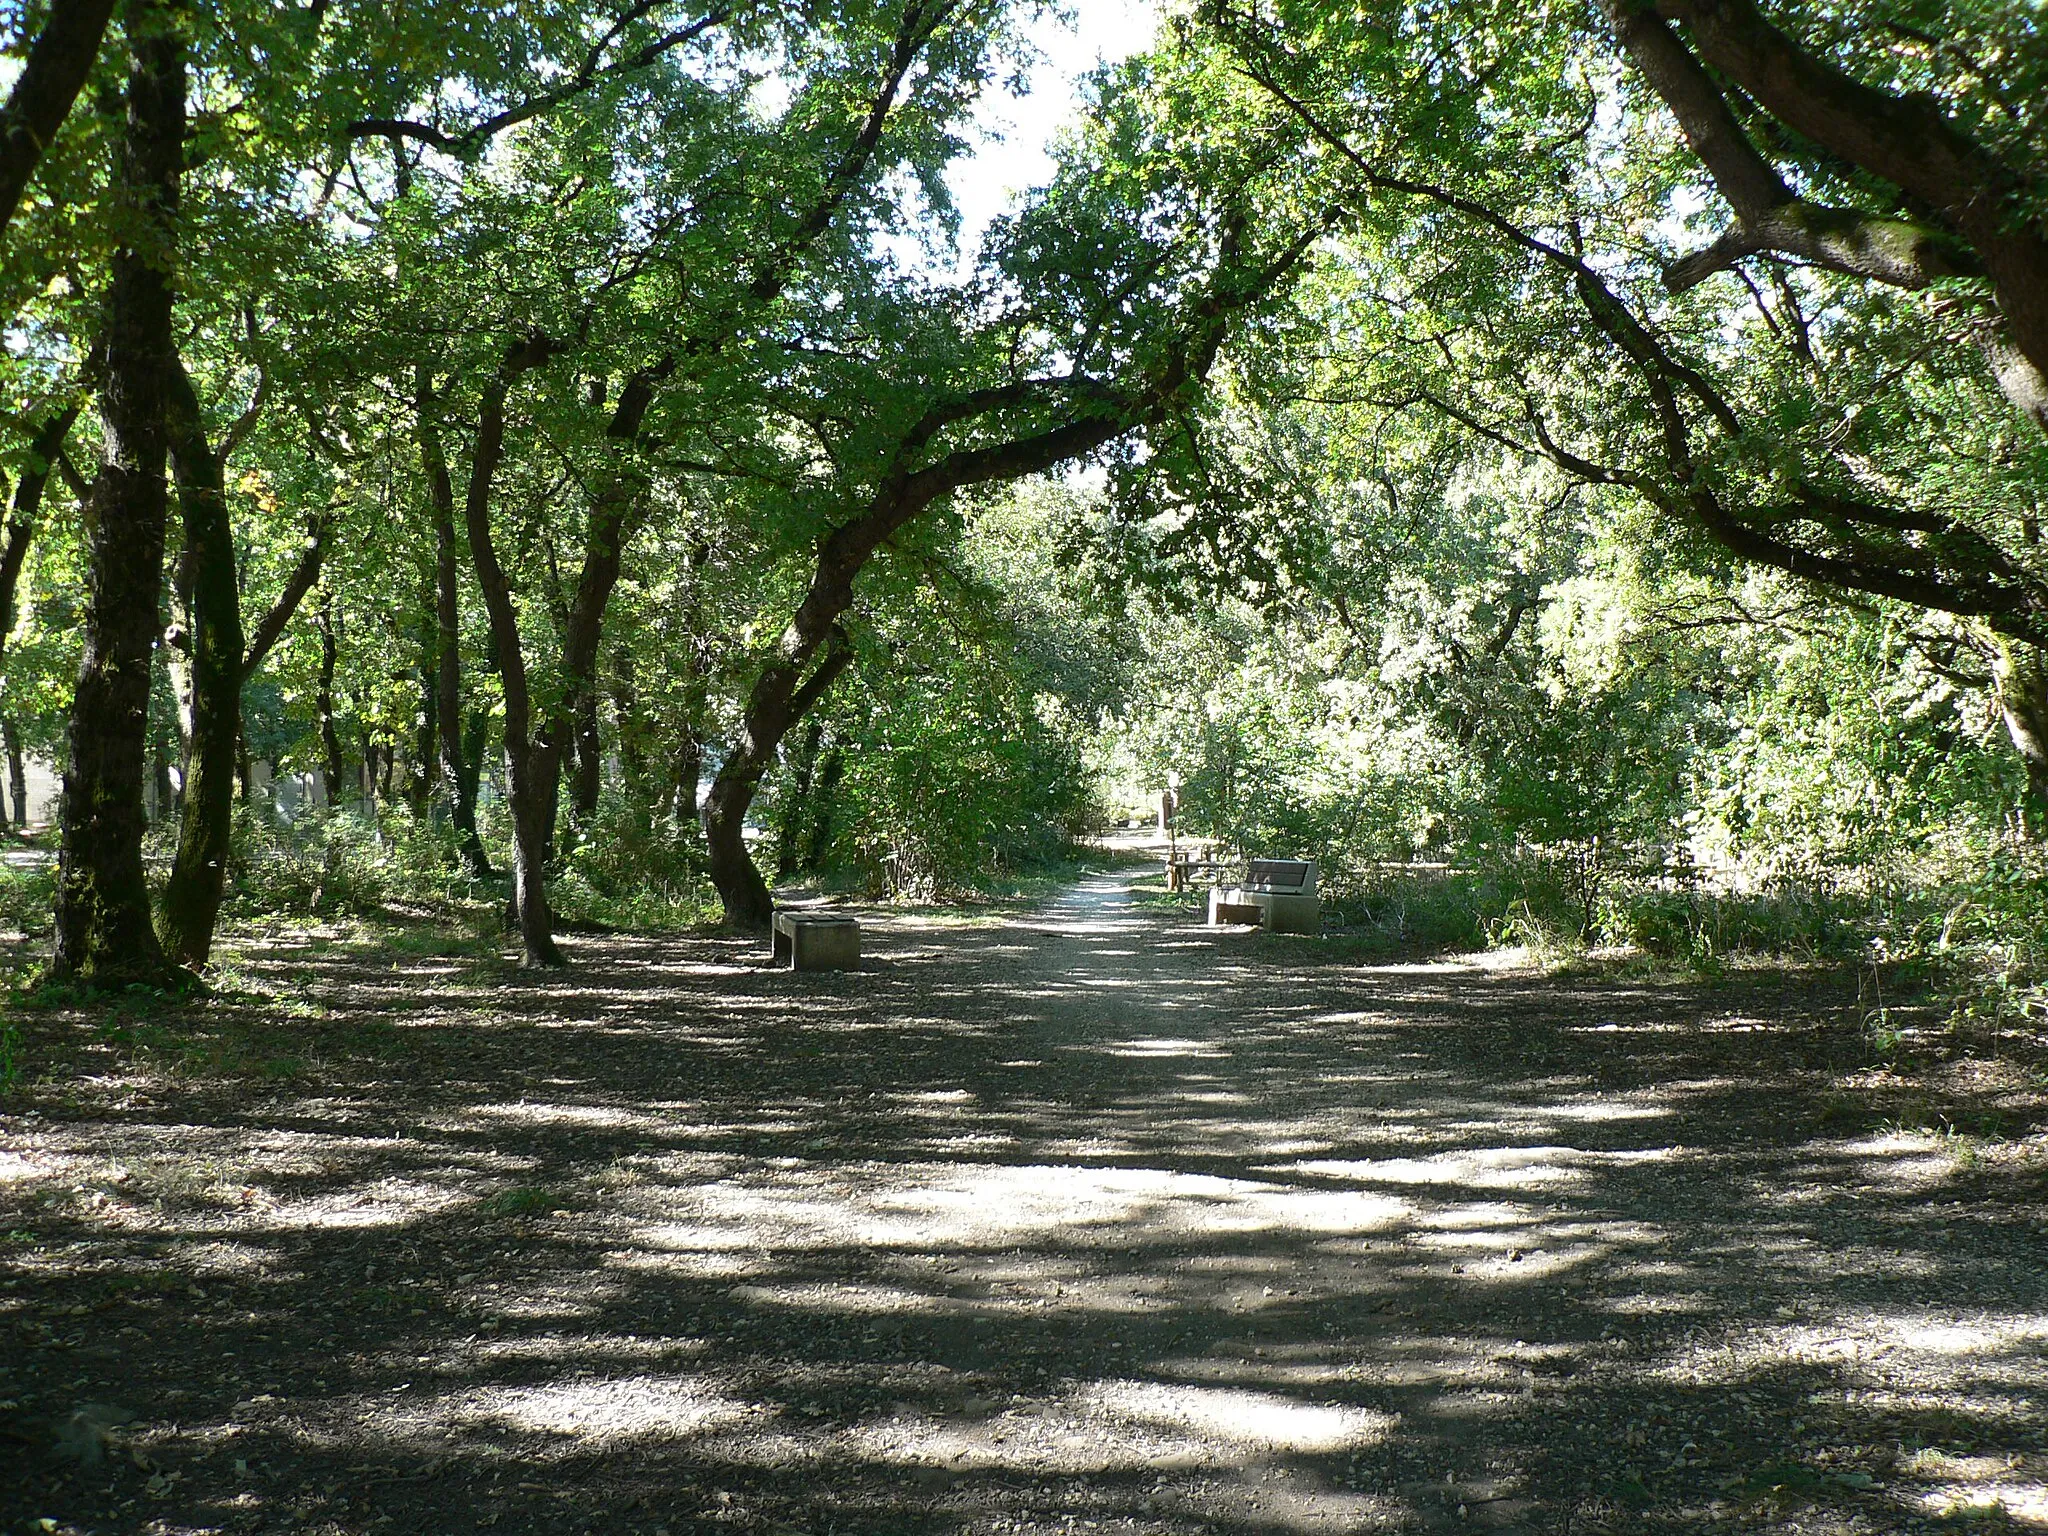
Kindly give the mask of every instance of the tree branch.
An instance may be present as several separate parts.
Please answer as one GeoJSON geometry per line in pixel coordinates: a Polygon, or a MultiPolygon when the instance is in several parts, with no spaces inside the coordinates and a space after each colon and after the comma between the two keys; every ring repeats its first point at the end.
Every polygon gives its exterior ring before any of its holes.
{"type": "Polygon", "coordinates": [[[411,120],[382,118],[357,120],[347,124],[346,133],[350,139],[382,138],[417,140],[458,158],[474,152],[495,135],[533,118],[608,81],[647,68],[672,51],[730,19],[736,7],[728,5],[718,7],[689,24],[670,31],[608,66],[602,64],[603,54],[626,26],[665,4],[668,0],[634,0],[590,51],[580,68],[564,81],[454,133],[411,120]]]}
{"type": "Polygon", "coordinates": [[[113,9],[113,0],[58,0],[0,111],[0,235],[4,235],[34,173],[65,120],[96,59],[113,9]]]}
{"type": "Polygon", "coordinates": [[[334,520],[332,514],[323,514],[314,521],[300,555],[277,598],[253,631],[241,661],[242,676],[246,679],[254,674],[280,639],[304,598],[318,580],[334,520]]]}

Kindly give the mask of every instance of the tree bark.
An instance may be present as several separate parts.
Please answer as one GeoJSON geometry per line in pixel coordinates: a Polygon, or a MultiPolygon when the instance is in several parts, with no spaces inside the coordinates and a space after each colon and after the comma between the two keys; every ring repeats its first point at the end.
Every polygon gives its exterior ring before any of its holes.
{"type": "Polygon", "coordinates": [[[196,390],[182,362],[174,354],[170,374],[168,421],[170,458],[181,506],[184,540],[179,566],[187,615],[187,702],[183,790],[179,798],[180,841],[157,921],[159,938],[170,958],[188,967],[203,967],[210,956],[231,848],[234,788],[239,779],[244,803],[254,802],[254,782],[242,715],[242,691],[274,646],[318,575],[329,529],[324,519],[314,525],[285,585],[251,638],[243,630],[238,562],[225,490],[226,466],[235,432],[218,448],[210,441],[196,390]]]}
{"type": "MultiPolygon", "coordinates": [[[[31,459],[16,481],[6,528],[4,547],[0,545],[0,659],[4,656],[19,617],[19,582],[38,523],[43,495],[53,463],[79,411],[73,405],[52,416],[37,433],[31,448],[31,459]]],[[[27,798],[24,762],[17,720],[10,714],[0,721],[0,739],[4,739],[14,826],[27,827],[27,798]]],[[[8,813],[0,805],[0,819],[8,813]]]]}
{"type": "Polygon", "coordinates": [[[454,488],[438,420],[429,370],[421,364],[415,372],[415,405],[422,464],[435,523],[436,556],[436,678],[440,773],[460,856],[472,879],[496,879],[476,826],[477,760],[465,757],[461,678],[459,577],[454,488]]]}
{"type": "Polygon", "coordinates": [[[334,682],[338,658],[331,595],[323,592],[317,618],[321,649],[316,685],[315,705],[322,756],[323,787],[330,813],[339,809],[342,791],[343,761],[339,734],[335,720],[334,682]]]}
{"type": "MultiPolygon", "coordinates": [[[[462,757],[459,788],[467,804],[474,808],[477,802],[483,767],[489,750],[489,739],[492,711],[487,708],[478,708],[471,711],[460,742],[462,757]]],[[[478,879],[497,879],[497,872],[486,863],[478,879]]]]}
{"type": "Polygon", "coordinates": [[[30,448],[30,460],[16,480],[7,523],[4,547],[0,547],[0,656],[4,656],[19,616],[19,582],[40,516],[41,505],[51,470],[80,409],[74,405],[55,413],[37,432],[30,448]]]}
{"type": "Polygon", "coordinates": [[[622,644],[613,648],[611,664],[611,693],[618,734],[620,762],[629,796],[643,805],[648,801],[648,772],[647,723],[642,715],[633,656],[622,644]]]}
{"type": "Polygon", "coordinates": [[[673,760],[673,809],[678,822],[695,823],[699,819],[704,761],[704,746],[696,716],[681,726],[673,760]]]}
{"type": "Polygon", "coordinates": [[[554,348],[542,338],[533,338],[512,347],[483,392],[463,512],[473,563],[490,620],[499,665],[505,712],[504,745],[508,795],[514,823],[513,903],[521,935],[524,964],[535,967],[557,967],[567,963],[554,939],[545,886],[559,769],[558,742],[533,730],[532,707],[517,616],[509,582],[496,553],[490,522],[490,503],[495,475],[502,459],[506,401],[512,384],[527,371],[544,363],[554,348]]]}
{"type": "Polygon", "coordinates": [[[813,715],[806,727],[789,768],[790,782],[780,810],[777,829],[776,874],[778,880],[787,879],[799,869],[803,830],[813,789],[813,782],[823,738],[823,720],[813,715]]]}
{"type": "Polygon", "coordinates": [[[104,431],[103,460],[86,515],[87,594],[82,662],[70,720],[52,975],[92,987],[167,983],[175,978],[153,930],[142,861],[144,768],[152,649],[158,630],[166,520],[166,407],[173,355],[172,284],[185,120],[185,56],[171,7],[134,0],[125,27],[132,57],[117,181],[132,218],[111,260],[100,405],[104,431]]]}
{"type": "Polygon", "coordinates": [[[33,46],[0,114],[0,236],[4,236],[33,174],[67,116],[96,59],[114,7],[113,0],[59,0],[33,46]]]}
{"type": "Polygon", "coordinates": [[[835,625],[808,677],[796,684],[792,669],[782,667],[756,685],[744,718],[743,729],[716,776],[702,812],[712,881],[720,896],[727,923],[749,929],[766,928],[773,914],[773,895],[745,847],[744,820],[781,739],[828,690],[853,659],[852,647],[835,625]]]}
{"type": "Polygon", "coordinates": [[[9,791],[12,802],[14,825],[25,829],[28,825],[28,795],[23,747],[17,723],[13,715],[0,718],[0,744],[4,744],[9,791]]]}
{"type": "Polygon", "coordinates": [[[2027,779],[2029,801],[2023,818],[2030,836],[2037,840],[2048,838],[2048,656],[2038,647],[2006,641],[1998,643],[1993,670],[1994,696],[2027,779]]]}
{"type": "Polygon", "coordinates": [[[580,826],[588,826],[596,815],[602,791],[603,777],[602,743],[597,699],[595,687],[586,684],[576,702],[575,716],[576,769],[572,785],[571,806],[572,814],[580,826]]]}
{"type": "Polygon", "coordinates": [[[823,869],[832,844],[835,828],[838,787],[843,777],[845,764],[842,748],[836,743],[825,752],[813,797],[814,809],[802,866],[813,873],[823,869]]]}
{"type": "Polygon", "coordinates": [[[541,763],[550,773],[541,787],[549,801],[551,826],[560,764],[574,752],[576,771],[571,804],[580,825],[594,815],[603,777],[596,714],[596,668],[601,649],[605,612],[622,571],[625,548],[635,532],[647,493],[647,476],[638,459],[640,436],[659,384],[675,370],[673,355],[635,373],[627,382],[605,431],[612,458],[608,477],[591,503],[582,565],[563,629],[560,696],[541,724],[537,739],[550,749],[541,763]]]}
{"type": "Polygon", "coordinates": [[[243,637],[236,556],[224,488],[224,462],[208,442],[197,396],[183,366],[174,360],[170,372],[170,457],[180,499],[184,536],[183,565],[190,584],[191,731],[176,856],[158,915],[158,936],[170,959],[197,968],[207,961],[221,898],[231,829],[240,737],[243,637]]]}
{"type": "Polygon", "coordinates": [[[1747,0],[1603,0],[1607,14],[1630,61],[1669,108],[1736,215],[1736,225],[1706,250],[1674,264],[1666,280],[1679,290],[1749,254],[1772,249],[1892,285],[1918,289],[1945,275],[1988,277],[2003,325],[1984,340],[1993,371],[2010,401],[2048,431],[2048,230],[2039,213],[2046,190],[1959,127],[1930,96],[1897,95],[1866,84],[1800,46],[1747,0]],[[1826,152],[1897,188],[1909,205],[1929,209],[1935,226],[1896,215],[1823,207],[1799,198],[1747,137],[1703,65],[1719,71],[1778,122],[1826,152]],[[1670,31],[1667,20],[1685,25],[1691,49],[1670,31]]]}
{"type": "Polygon", "coordinates": [[[175,740],[175,734],[158,731],[151,755],[157,818],[167,820],[182,814],[182,793],[174,784],[171,769],[173,747],[175,740]]]}
{"type": "Polygon", "coordinates": [[[409,755],[406,797],[415,817],[425,817],[431,807],[437,774],[439,692],[438,687],[438,627],[436,617],[436,582],[433,572],[427,573],[419,613],[417,665],[415,674],[419,701],[417,721],[409,755]]]}

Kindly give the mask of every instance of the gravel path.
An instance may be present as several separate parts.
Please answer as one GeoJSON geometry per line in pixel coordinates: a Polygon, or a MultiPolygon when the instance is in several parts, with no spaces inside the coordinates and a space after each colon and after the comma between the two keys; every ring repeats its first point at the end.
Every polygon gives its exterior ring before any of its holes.
{"type": "MultiPolygon", "coordinates": [[[[1134,903],[1130,870],[1092,877],[1046,909],[1001,921],[876,918],[860,974],[792,977],[737,940],[582,940],[573,974],[534,982],[484,960],[288,935],[244,939],[237,993],[167,1020],[40,1014],[22,1026],[53,1075],[0,1104],[0,1532],[850,1532],[1861,1531],[2048,1527],[2048,1259],[2039,1166],[1960,1139],[1892,1129],[1836,998],[1778,975],[1709,987],[1561,980],[1472,962],[1358,967],[1313,940],[1209,932],[1134,903]]],[[[1978,1098],[2024,1131],[2041,1084],[1993,1072],[1978,1098]]]]}

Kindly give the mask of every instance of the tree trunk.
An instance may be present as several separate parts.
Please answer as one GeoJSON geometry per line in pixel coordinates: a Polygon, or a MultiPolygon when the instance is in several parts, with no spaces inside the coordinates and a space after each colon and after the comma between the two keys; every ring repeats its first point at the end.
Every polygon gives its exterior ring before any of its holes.
{"type": "Polygon", "coordinates": [[[790,877],[799,867],[803,828],[809,810],[817,762],[823,739],[823,721],[815,717],[809,721],[790,766],[790,783],[778,817],[776,874],[779,881],[790,877]]]}
{"type": "Polygon", "coordinates": [[[425,585],[417,678],[419,690],[419,711],[410,756],[406,795],[415,817],[425,817],[430,809],[436,780],[437,745],[439,737],[438,630],[436,619],[436,583],[431,574],[425,585]]]}
{"type": "Polygon", "coordinates": [[[2039,648],[2006,641],[2000,644],[1994,666],[1994,692],[2012,743],[2026,773],[2028,788],[2023,819],[2029,835],[2036,840],[2048,839],[2048,659],[2039,648]]]}
{"type": "Polygon", "coordinates": [[[551,789],[558,777],[559,763],[552,747],[544,743],[520,743],[509,728],[506,735],[507,792],[514,819],[513,903],[521,935],[525,964],[536,967],[557,967],[567,963],[553,937],[552,913],[547,900],[546,877],[552,849],[555,796],[551,789]]]}
{"type": "Polygon", "coordinates": [[[24,753],[16,719],[11,715],[0,719],[0,743],[4,743],[9,790],[13,808],[13,821],[16,826],[24,829],[28,826],[29,812],[24,753]]]}
{"type": "Polygon", "coordinates": [[[645,806],[650,798],[648,791],[649,756],[647,742],[647,723],[641,712],[633,655],[622,644],[612,650],[611,691],[618,736],[620,762],[628,795],[637,804],[645,806]]]}
{"type": "Polygon", "coordinates": [[[113,254],[104,328],[103,461],[86,514],[86,602],[83,657],[70,720],[52,976],[96,987],[166,983],[175,977],[154,933],[142,860],[144,767],[152,651],[158,628],[166,521],[166,394],[173,355],[171,275],[185,122],[185,58],[176,21],[168,6],[133,0],[125,28],[133,58],[116,182],[129,216],[124,243],[113,254]]]}
{"type": "MultiPolygon", "coordinates": [[[[0,113],[0,234],[4,234],[34,172],[61,127],[100,53],[102,40],[114,9],[113,0],[60,0],[36,39],[0,113]]],[[[131,23],[129,36],[136,37],[142,28],[131,23]]]]}
{"type": "MultiPolygon", "coordinates": [[[[465,803],[473,808],[477,802],[483,765],[489,749],[489,734],[492,712],[485,707],[471,712],[460,742],[461,758],[458,787],[465,803]]],[[[485,862],[476,877],[480,879],[496,879],[498,873],[485,862]]],[[[483,857],[480,839],[477,845],[479,858],[483,857]]],[[[474,817],[470,828],[474,831],[474,817]]]]}
{"type": "Polygon", "coordinates": [[[152,755],[152,770],[157,814],[160,820],[182,815],[182,801],[171,771],[171,738],[160,732],[156,737],[152,755]]]}
{"type": "Polygon", "coordinates": [[[754,930],[767,926],[773,914],[771,891],[745,848],[744,823],[755,793],[785,735],[825,693],[854,656],[850,646],[835,625],[810,676],[798,685],[794,668],[785,662],[775,662],[753,690],[740,732],[714,781],[702,811],[712,879],[719,893],[728,924],[754,930]]]}
{"type": "Polygon", "coordinates": [[[836,743],[825,752],[813,797],[814,807],[809,838],[803,860],[803,868],[813,872],[822,869],[831,847],[834,829],[837,790],[844,773],[844,754],[836,743]]]}
{"type": "Polygon", "coordinates": [[[323,593],[317,621],[321,642],[321,653],[316,685],[315,706],[322,749],[323,785],[330,813],[339,808],[343,775],[342,751],[334,714],[334,682],[337,660],[337,647],[330,595],[323,593]]]}
{"type": "Polygon", "coordinates": [[[159,939],[171,959],[197,969],[208,960],[222,894],[232,826],[232,805],[240,739],[244,647],[236,557],[224,489],[224,462],[207,441],[197,396],[181,364],[171,369],[170,455],[180,498],[184,536],[183,565],[190,585],[191,735],[180,817],[178,848],[158,918],[159,939]]]}
{"type": "Polygon", "coordinates": [[[702,810],[711,879],[720,896],[727,924],[744,929],[766,929],[773,915],[773,896],[748,852],[744,839],[744,820],[759,775],[750,781],[740,776],[720,772],[702,810]]]}
{"type": "Polygon", "coordinates": [[[582,566],[562,631],[561,696],[540,727],[536,742],[545,743],[553,773],[544,787],[552,804],[558,791],[559,766],[573,749],[577,772],[571,787],[571,808],[579,825],[595,813],[602,782],[602,763],[596,711],[596,672],[608,602],[622,571],[624,551],[634,532],[646,498],[647,476],[637,457],[640,434],[658,385],[675,367],[673,356],[637,372],[628,380],[605,431],[613,458],[608,477],[591,501],[582,566]]]}
{"type": "Polygon", "coordinates": [[[578,824],[586,827],[595,817],[602,791],[603,773],[602,747],[596,689],[586,684],[576,705],[576,770],[572,788],[571,810],[578,824]]]}
{"type": "Polygon", "coordinates": [[[366,731],[360,734],[362,742],[359,767],[358,788],[367,819],[374,823],[378,813],[378,746],[374,738],[366,731]]]}
{"type": "MultiPolygon", "coordinates": [[[[51,468],[79,412],[74,404],[50,418],[38,432],[31,447],[30,459],[17,478],[3,546],[0,546],[0,657],[4,655],[18,620],[20,579],[38,522],[41,504],[51,468]]],[[[0,742],[4,742],[13,825],[24,828],[29,824],[24,760],[17,720],[10,714],[0,721],[0,742]]],[[[0,821],[7,815],[4,805],[0,805],[0,821]]]]}
{"type": "Polygon", "coordinates": [[[477,831],[476,792],[481,763],[480,750],[465,751],[461,688],[459,573],[453,485],[436,417],[430,373],[422,364],[415,373],[415,393],[421,456],[435,522],[436,556],[436,678],[440,773],[458,843],[458,852],[471,877],[482,881],[497,878],[477,831]]]}
{"type": "Polygon", "coordinates": [[[550,968],[567,963],[554,939],[544,883],[552,836],[559,766],[557,743],[534,733],[531,701],[512,590],[496,553],[490,525],[490,500],[495,474],[502,458],[505,404],[512,383],[526,371],[543,363],[553,350],[545,341],[531,340],[511,349],[483,393],[463,510],[473,564],[491,623],[500,673],[505,712],[504,741],[508,797],[513,815],[515,849],[513,895],[525,965],[550,968]]]}
{"type": "Polygon", "coordinates": [[[695,823],[699,818],[704,760],[704,746],[696,724],[692,721],[683,725],[674,757],[673,785],[674,813],[679,821],[695,823]]]}
{"type": "Polygon", "coordinates": [[[4,546],[0,546],[0,656],[12,635],[19,615],[19,581],[36,528],[51,467],[80,411],[72,405],[49,419],[37,433],[30,449],[30,459],[17,479],[7,524],[4,546]]]}

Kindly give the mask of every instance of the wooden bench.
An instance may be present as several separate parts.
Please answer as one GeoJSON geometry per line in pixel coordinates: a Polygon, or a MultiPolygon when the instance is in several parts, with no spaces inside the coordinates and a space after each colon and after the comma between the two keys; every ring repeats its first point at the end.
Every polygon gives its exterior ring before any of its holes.
{"type": "Polygon", "coordinates": [[[858,969],[861,961],[860,926],[857,919],[842,914],[783,910],[774,913],[771,925],[771,964],[787,957],[790,970],[858,969]]]}
{"type": "Polygon", "coordinates": [[[1191,851],[1176,851],[1164,860],[1167,890],[1176,892],[1188,889],[1191,878],[1198,872],[1214,873],[1235,867],[1225,861],[1199,856],[1191,851]]]}

